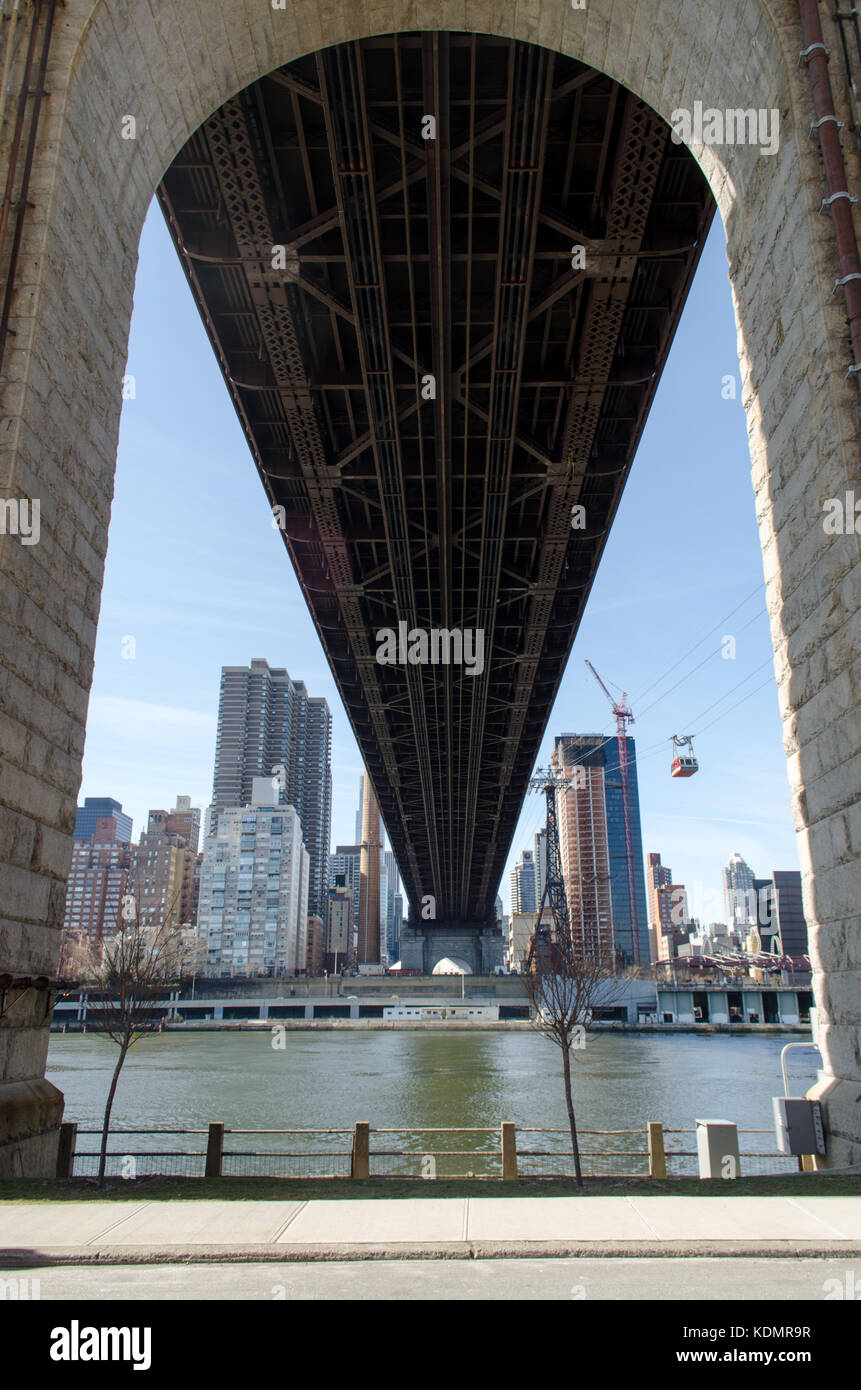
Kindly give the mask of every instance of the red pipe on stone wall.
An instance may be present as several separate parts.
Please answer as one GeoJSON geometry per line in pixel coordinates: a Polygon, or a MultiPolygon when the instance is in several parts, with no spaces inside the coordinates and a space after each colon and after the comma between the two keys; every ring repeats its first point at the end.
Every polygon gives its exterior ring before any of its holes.
{"type": "Polygon", "coordinates": [[[812,89],[815,117],[813,126],[817,131],[824,161],[828,198],[822,202],[830,208],[834,224],[841,275],[839,282],[844,291],[854,359],[849,371],[854,373],[861,387],[861,264],[855,232],[852,209],[828,70],[828,51],[825,47],[818,9],[818,0],[799,0],[804,48],[800,56],[806,63],[812,89]]]}

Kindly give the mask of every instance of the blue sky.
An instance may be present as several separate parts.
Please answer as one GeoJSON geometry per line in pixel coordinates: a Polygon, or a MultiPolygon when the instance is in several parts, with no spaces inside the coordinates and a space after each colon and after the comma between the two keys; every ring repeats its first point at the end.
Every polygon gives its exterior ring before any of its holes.
{"type": "MultiPolygon", "coordinates": [[[[773,669],[744,419],[737,376],[736,340],[722,226],[714,223],[548,727],[541,760],[546,763],[556,732],[613,732],[614,721],[604,696],[583,664],[588,656],[609,686],[628,691],[636,718],[644,851],[658,850],[692,897],[719,891],[721,865],[737,849],[759,875],[798,866],[773,669]],[[694,733],[701,771],[689,780],[670,779],[668,738],[673,732],[694,733]],[[735,637],[735,658],[719,655],[726,636],[735,637]],[[736,376],[736,400],[724,398],[723,382],[736,376]]],[[[333,843],[353,840],[360,755],[167,232],[154,204],[142,236],[128,368],[136,394],[123,405],[117,476],[80,795],[114,795],[133,817],[136,837],[150,807],[172,806],[178,792],[204,807],[210,798],[220,667],[263,656],[328,700],[333,716],[333,843]]],[[[510,857],[512,863],[541,823],[543,799],[532,795],[525,805],[510,857]]],[[[500,891],[509,905],[507,870],[500,891]]]]}

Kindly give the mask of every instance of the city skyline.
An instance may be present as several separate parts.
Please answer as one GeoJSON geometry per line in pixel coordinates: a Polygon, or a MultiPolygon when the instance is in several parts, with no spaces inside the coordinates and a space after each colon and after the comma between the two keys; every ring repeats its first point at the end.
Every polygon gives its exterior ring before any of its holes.
{"type": "MultiPolygon", "coordinates": [[[[644,843],[658,844],[686,881],[719,885],[721,868],[735,847],[750,862],[798,866],[755,521],[722,229],[716,223],[707,245],[536,761],[547,762],[557,729],[574,727],[611,735],[612,718],[582,659],[593,658],[607,681],[633,691],[644,843]],[[669,735],[721,720],[696,743],[701,768],[697,777],[681,783],[669,777],[669,735]],[[655,527],[664,527],[673,544],[654,546],[655,527]],[[721,394],[728,375],[737,399],[721,394]]],[[[183,785],[197,805],[209,805],[221,667],[247,664],[260,652],[327,701],[332,714],[332,845],[354,842],[356,791],[364,766],[311,620],[251,465],[245,443],[159,214],[153,208],[144,229],[128,370],[135,372],[136,394],[124,407],[112,525],[80,795],[117,795],[139,828],[168,786],[183,785]],[[180,561],[191,580],[163,599],[146,580],[155,564],[174,572],[180,561]]],[[[527,796],[499,886],[506,912],[510,909],[509,872],[542,823],[541,799],[527,796]]]]}

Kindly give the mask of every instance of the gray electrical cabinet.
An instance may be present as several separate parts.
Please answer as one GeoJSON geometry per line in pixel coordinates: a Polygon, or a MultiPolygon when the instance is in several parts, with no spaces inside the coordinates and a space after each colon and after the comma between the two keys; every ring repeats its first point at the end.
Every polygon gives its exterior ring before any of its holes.
{"type": "Polygon", "coordinates": [[[826,1154],[825,1137],[820,1103],[803,1098],[773,1097],[773,1107],[777,1144],[781,1153],[796,1155],[826,1154]]]}
{"type": "Polygon", "coordinates": [[[696,1131],[700,1178],[736,1179],[740,1174],[739,1142],[737,1127],[734,1122],[717,1119],[696,1119],[696,1131]]]}

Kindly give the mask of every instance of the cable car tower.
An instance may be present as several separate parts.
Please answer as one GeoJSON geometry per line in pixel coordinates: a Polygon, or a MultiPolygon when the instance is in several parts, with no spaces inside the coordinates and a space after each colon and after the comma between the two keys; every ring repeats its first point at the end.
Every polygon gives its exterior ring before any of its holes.
{"type": "Polygon", "coordinates": [[[637,902],[629,780],[627,740],[627,725],[634,722],[634,715],[627,701],[627,693],[623,692],[621,701],[616,701],[588,658],[585,663],[608,699],[616,719],[616,724],[624,825],[626,870],[633,964],[640,965],[639,915],[637,902]]]}
{"type": "Polygon", "coordinates": [[[539,904],[535,930],[531,941],[526,964],[526,973],[531,971],[535,952],[540,951],[547,959],[553,948],[552,942],[570,942],[570,924],[566,890],[562,871],[558,821],[556,807],[556,793],[560,788],[567,792],[572,790],[571,780],[551,765],[546,770],[539,767],[528,785],[528,791],[543,791],[546,798],[547,869],[544,890],[539,904]],[[541,921],[546,901],[552,914],[552,926],[541,921]]]}

